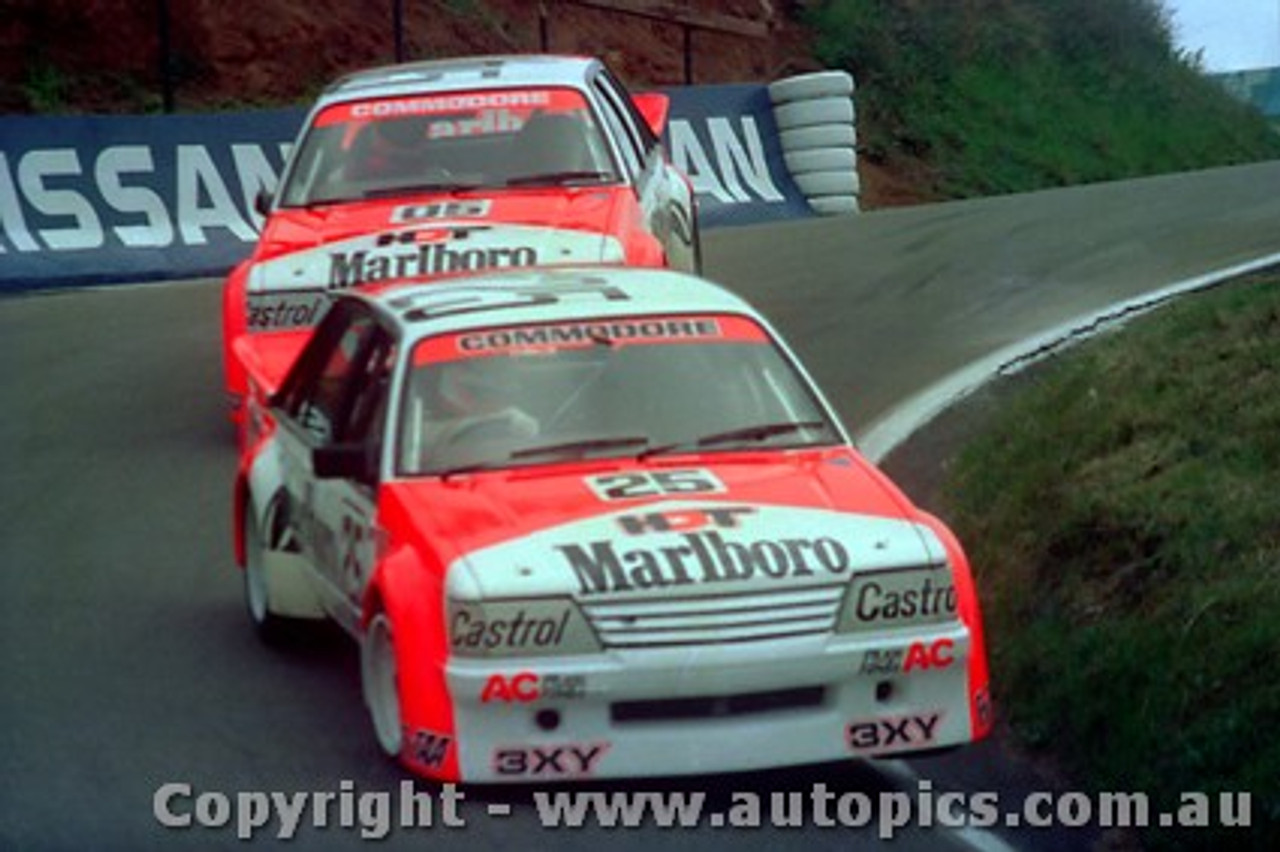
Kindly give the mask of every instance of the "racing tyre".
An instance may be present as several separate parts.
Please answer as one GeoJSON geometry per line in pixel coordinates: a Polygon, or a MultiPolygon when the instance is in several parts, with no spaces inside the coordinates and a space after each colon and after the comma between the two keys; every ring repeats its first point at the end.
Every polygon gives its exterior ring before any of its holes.
{"type": "Polygon", "coordinates": [[[246,506],[244,520],[245,553],[244,586],[246,608],[250,619],[259,637],[269,644],[275,644],[286,638],[293,625],[293,620],[279,615],[272,611],[265,567],[267,544],[260,530],[250,501],[246,506]]]}
{"type": "Polygon", "coordinates": [[[823,216],[850,214],[860,212],[859,202],[857,196],[851,195],[832,195],[830,196],[819,196],[808,199],[808,204],[813,211],[823,216]]]}
{"type": "Polygon", "coordinates": [[[771,101],[775,104],[834,96],[841,97],[849,97],[855,89],[854,77],[845,71],[832,70],[803,74],[782,79],[769,84],[768,88],[771,101]]]}
{"type": "Polygon", "coordinates": [[[857,158],[853,148],[827,148],[796,152],[784,152],[784,159],[791,175],[813,172],[830,171],[854,171],[857,165],[857,158]]]}
{"type": "Polygon", "coordinates": [[[257,633],[264,642],[275,645],[313,637],[315,628],[325,621],[324,612],[311,594],[299,598],[296,582],[291,586],[287,582],[282,585],[268,579],[269,570],[280,570],[279,563],[282,558],[299,558],[287,549],[277,550],[281,542],[265,534],[258,522],[251,501],[247,501],[243,520],[245,544],[244,589],[246,610],[257,633]],[[268,561],[275,561],[275,569],[268,569],[268,561]]]}
{"type": "Polygon", "coordinates": [[[774,107],[775,122],[781,132],[807,126],[837,123],[852,124],[855,118],[854,102],[848,97],[830,97],[820,99],[785,103],[774,107]]]}
{"type": "Polygon", "coordinates": [[[860,181],[858,173],[852,170],[810,172],[793,175],[794,183],[806,197],[853,195],[860,195],[860,181]]]}
{"type": "Polygon", "coordinates": [[[782,150],[786,153],[797,153],[811,150],[831,148],[855,148],[857,143],[857,134],[854,125],[847,123],[833,123],[807,126],[781,132],[779,137],[782,150]]]}
{"type": "Polygon", "coordinates": [[[380,612],[373,617],[366,629],[361,645],[361,669],[362,689],[378,745],[388,757],[399,758],[404,742],[400,699],[398,669],[391,621],[385,612],[380,612]]]}

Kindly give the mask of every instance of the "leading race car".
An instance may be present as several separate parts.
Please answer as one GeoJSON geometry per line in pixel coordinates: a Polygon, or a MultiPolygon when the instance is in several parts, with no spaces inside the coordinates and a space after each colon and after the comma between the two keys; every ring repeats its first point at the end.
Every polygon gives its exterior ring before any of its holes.
{"type": "Polygon", "coordinates": [[[965,554],[942,522],[920,510],[858,454],[807,375],[765,320],[739,299],[702,279],[664,270],[586,268],[509,273],[441,284],[366,288],[339,297],[279,387],[252,402],[250,428],[235,491],[236,543],[252,623],[268,638],[306,618],[333,618],[360,642],[363,690],[380,748],[416,772],[439,779],[493,782],[704,773],[917,752],[971,742],[989,733],[991,711],[980,607],[965,554]]]}
{"type": "Polygon", "coordinates": [[[237,419],[247,384],[233,343],[241,335],[313,325],[327,309],[331,294],[354,286],[397,279],[423,279],[496,268],[590,262],[697,269],[699,245],[694,200],[688,181],[669,164],[660,138],[666,121],[667,98],[653,93],[631,96],[600,61],[584,57],[497,56],[424,62],[359,72],[336,82],[315,103],[284,168],[278,193],[258,197],[266,223],[256,250],[226,280],[223,299],[224,380],[237,419]]]}

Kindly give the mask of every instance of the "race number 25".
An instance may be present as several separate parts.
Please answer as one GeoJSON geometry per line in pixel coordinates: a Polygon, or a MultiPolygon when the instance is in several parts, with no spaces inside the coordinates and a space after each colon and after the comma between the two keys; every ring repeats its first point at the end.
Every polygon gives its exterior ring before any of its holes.
{"type": "Polygon", "coordinates": [[[702,469],[637,472],[599,475],[587,478],[586,482],[599,499],[607,501],[628,500],[660,496],[723,493],[726,489],[722,482],[710,471],[702,469]]]}

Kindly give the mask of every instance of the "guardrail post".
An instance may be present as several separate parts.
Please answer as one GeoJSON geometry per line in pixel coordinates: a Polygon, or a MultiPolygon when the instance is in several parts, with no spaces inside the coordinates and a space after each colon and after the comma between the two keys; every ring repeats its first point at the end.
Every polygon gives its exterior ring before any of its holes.
{"type": "Polygon", "coordinates": [[[693,85],[692,25],[686,23],[682,26],[683,36],[684,81],[685,85],[693,85]]]}
{"type": "Polygon", "coordinates": [[[175,102],[171,55],[172,49],[168,0],[157,0],[156,8],[157,20],[158,66],[162,95],[163,110],[166,114],[174,112],[175,102]]]}
{"type": "Polygon", "coordinates": [[[399,63],[405,62],[403,13],[403,0],[393,0],[393,7],[392,11],[393,21],[393,33],[395,61],[399,63]]]}
{"type": "MultiPolygon", "coordinates": [[[[692,48],[692,33],[694,28],[758,39],[766,43],[770,37],[770,29],[774,16],[773,5],[767,0],[761,0],[760,7],[764,18],[747,18],[724,12],[694,11],[687,8],[687,4],[675,4],[665,0],[564,0],[578,6],[626,15],[680,26],[682,31],[683,49],[684,83],[692,86],[694,75],[692,48]]],[[[545,4],[540,4],[541,23],[545,25],[545,4]]],[[[547,37],[544,30],[542,36],[545,53],[547,37]]]]}

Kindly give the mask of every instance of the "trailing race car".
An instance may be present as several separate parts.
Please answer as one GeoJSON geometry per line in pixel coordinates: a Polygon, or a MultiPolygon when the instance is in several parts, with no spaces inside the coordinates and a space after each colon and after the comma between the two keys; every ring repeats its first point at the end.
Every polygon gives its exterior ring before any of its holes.
{"type": "Polygon", "coordinates": [[[856,452],[819,392],[765,320],[735,296],[699,278],[660,269],[574,268],[510,273],[436,284],[362,288],[339,297],[277,389],[250,398],[251,426],[235,489],[236,545],[251,622],[268,639],[302,619],[333,618],[361,643],[363,692],[380,748],[420,774],[448,780],[507,781],[705,773],[916,752],[967,743],[987,735],[992,719],[979,601],[962,547],[938,519],[922,512],[856,452]]]}
{"type": "Polygon", "coordinates": [[[328,88],[313,107],[283,170],[278,193],[259,196],[257,207],[267,219],[257,248],[226,280],[223,299],[224,378],[236,418],[246,391],[244,365],[236,358],[234,340],[246,334],[312,326],[323,315],[334,293],[360,285],[393,280],[424,279],[500,268],[587,262],[697,269],[699,242],[693,194],[688,181],[669,164],[661,141],[668,105],[665,95],[649,93],[632,98],[602,63],[585,57],[499,56],[425,62],[371,70],[345,77],[328,88]]]}

